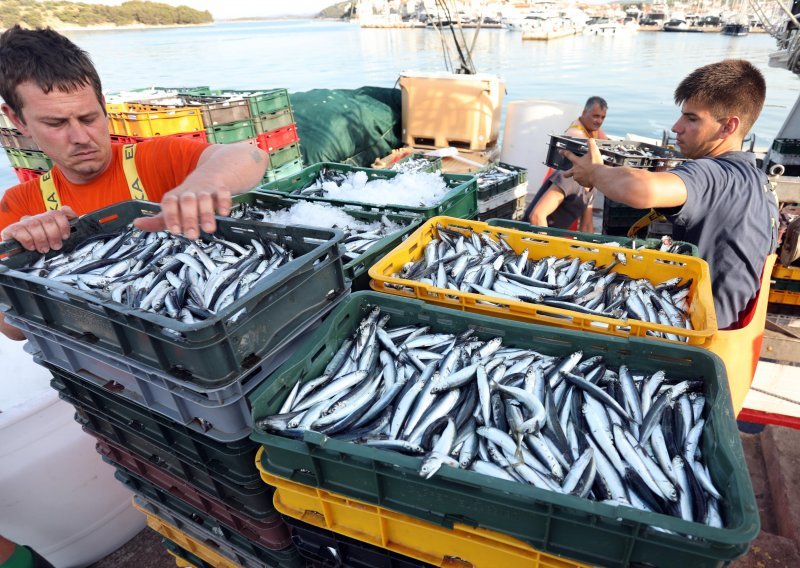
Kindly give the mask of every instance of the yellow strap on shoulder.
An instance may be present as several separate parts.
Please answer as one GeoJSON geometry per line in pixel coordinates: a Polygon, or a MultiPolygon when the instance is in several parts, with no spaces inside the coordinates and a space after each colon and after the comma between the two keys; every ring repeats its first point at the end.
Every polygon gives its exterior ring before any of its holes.
{"type": "Polygon", "coordinates": [[[136,144],[123,145],[123,169],[132,200],[143,200],[147,201],[148,197],[145,189],[138,174],[135,163],[135,158],[136,144]]]}
{"type": "Polygon", "coordinates": [[[631,238],[635,237],[639,231],[656,221],[662,221],[667,218],[652,208],[651,211],[636,222],[628,231],[627,236],[631,238]]]}
{"type": "Polygon", "coordinates": [[[54,182],[52,178],[52,171],[49,171],[39,177],[39,186],[46,211],[59,210],[62,206],[61,200],[54,182]]]}

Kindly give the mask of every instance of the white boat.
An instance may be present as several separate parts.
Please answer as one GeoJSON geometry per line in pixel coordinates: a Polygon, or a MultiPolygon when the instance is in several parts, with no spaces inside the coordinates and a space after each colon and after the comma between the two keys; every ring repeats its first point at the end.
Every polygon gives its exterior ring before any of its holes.
{"type": "Polygon", "coordinates": [[[701,28],[690,26],[686,20],[673,18],[664,24],[662,29],[666,32],[702,32],[701,28]]]}
{"type": "Polygon", "coordinates": [[[636,23],[624,23],[617,21],[613,21],[608,18],[602,17],[598,17],[589,19],[583,29],[583,33],[589,35],[614,35],[625,34],[638,30],[636,23]]]}
{"type": "Polygon", "coordinates": [[[574,35],[578,32],[577,27],[573,21],[569,19],[558,17],[543,19],[538,19],[535,26],[522,32],[522,40],[550,40],[574,35]]]}

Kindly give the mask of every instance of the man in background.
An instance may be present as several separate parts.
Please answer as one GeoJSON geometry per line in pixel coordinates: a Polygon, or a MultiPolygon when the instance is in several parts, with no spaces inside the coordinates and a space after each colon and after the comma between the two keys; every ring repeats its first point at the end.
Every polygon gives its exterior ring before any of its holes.
{"type": "MultiPolygon", "coordinates": [[[[594,233],[592,210],[595,193],[592,187],[584,187],[573,180],[564,176],[562,171],[556,171],[549,175],[529,205],[524,217],[533,225],[577,230],[588,233],[594,233]]],[[[587,100],[581,115],[569,125],[565,135],[579,138],[608,139],[601,127],[607,114],[608,106],[604,98],[593,96],[587,100]]]]}

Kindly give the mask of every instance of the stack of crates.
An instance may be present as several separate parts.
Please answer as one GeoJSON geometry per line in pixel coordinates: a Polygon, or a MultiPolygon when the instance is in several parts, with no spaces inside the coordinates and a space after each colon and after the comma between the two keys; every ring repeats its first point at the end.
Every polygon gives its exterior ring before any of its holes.
{"type": "Polygon", "coordinates": [[[302,170],[303,163],[297,128],[287,90],[277,89],[250,91],[213,90],[206,87],[140,90],[112,100],[108,105],[110,129],[114,138],[119,142],[130,143],[156,136],[170,135],[195,138],[217,144],[247,143],[260,148],[269,154],[269,165],[263,179],[267,182],[296,174],[302,170]]]}
{"type": "MultiPolygon", "coordinates": [[[[301,554],[318,564],[353,557],[348,539],[384,549],[384,558],[393,552],[436,566],[453,565],[472,567],[518,566],[522,567],[594,565],[624,567],[646,564],[718,567],[743,554],[758,533],[758,510],[746,470],[734,466],[744,459],[732,408],[727,377],[722,362],[706,349],[717,333],[707,264],[702,259],[647,250],[631,250],[601,243],[589,243],[454,218],[436,217],[429,220],[369,270],[373,292],[353,293],[308,340],[306,352],[287,361],[272,378],[250,395],[254,424],[251,438],[263,444],[257,462],[264,482],[276,487],[274,503],[290,524],[301,554]],[[270,428],[264,419],[284,410],[288,397],[326,372],[343,351],[342,345],[363,335],[363,320],[378,309],[388,334],[408,326],[421,326],[440,341],[470,329],[472,340],[485,342],[500,338],[503,348],[531,348],[560,362],[580,351],[583,357],[601,356],[610,370],[625,366],[645,377],[662,370],[670,380],[691,380],[702,386],[704,399],[703,455],[708,457],[709,474],[722,492],[724,528],[714,528],[700,522],[598,502],[456,467],[443,466],[432,475],[423,475],[426,453],[412,455],[351,442],[351,437],[305,430],[301,437],[270,428]],[[619,275],[661,282],[678,277],[689,282],[692,330],[680,330],[689,345],[669,338],[655,339],[650,334],[662,324],[610,318],[545,305],[445,288],[402,277],[404,268],[425,258],[434,237],[447,234],[451,242],[460,242],[457,232],[468,242],[472,235],[488,236],[530,259],[573,257],[599,267],[614,264],[619,275]]],[[[367,565],[395,565],[376,561],[367,565]]]]}
{"type": "Polygon", "coordinates": [[[52,163],[48,156],[41,151],[34,141],[17,130],[7,116],[0,112],[0,144],[4,149],[11,164],[20,182],[25,182],[37,178],[52,167],[52,163]]]}
{"type": "MultiPolygon", "coordinates": [[[[425,302],[382,293],[362,292],[350,296],[308,341],[306,353],[293,357],[275,372],[274,378],[250,395],[255,427],[251,438],[263,444],[256,461],[264,482],[275,487],[274,505],[291,527],[299,552],[316,565],[357,566],[391,566],[394,555],[405,555],[403,566],[427,565],[472,567],[571,567],[593,565],[623,567],[651,563],[657,557],[659,565],[718,566],[744,553],[758,532],[758,513],[746,471],[732,465],[744,459],[730,405],[727,381],[720,361],[706,351],[641,337],[614,337],[587,332],[588,326],[574,324],[565,329],[450,309],[425,302]],[[390,320],[388,326],[426,325],[431,333],[458,334],[469,328],[473,338],[483,341],[499,337],[508,348],[536,346],[538,352],[562,358],[580,350],[585,356],[602,355],[612,368],[623,364],[649,374],[657,370],[701,380],[708,403],[707,438],[713,446],[712,476],[725,493],[727,529],[711,529],[702,523],[688,523],[679,518],[666,519],[627,508],[599,503],[457,468],[443,467],[428,479],[419,474],[422,456],[387,451],[307,430],[300,439],[261,427],[262,419],[278,412],[298,382],[304,384],[321,374],[344,342],[358,334],[360,322],[377,306],[390,320]],[[669,529],[669,535],[650,529],[651,524],[669,529]],[[377,553],[366,564],[353,561],[377,553]]],[[[554,237],[524,238],[526,244],[569,248],[579,255],[597,248],[610,257],[621,249],[598,246],[579,248],[554,237]]],[[[425,226],[381,262],[385,265],[399,250],[424,252],[417,237],[425,226]]],[[[449,227],[485,225],[440,217],[429,220],[430,227],[442,222],[449,227]]],[[[638,250],[636,254],[654,260],[656,252],[638,250]]],[[[698,268],[702,262],[695,259],[686,262],[698,268]]]]}
{"type": "Polygon", "coordinates": [[[769,298],[769,302],[772,303],[796,306],[800,306],[800,267],[794,266],[785,266],[777,262],[773,267],[769,298]]]}
{"type": "Polygon", "coordinates": [[[482,221],[492,218],[502,218],[512,220],[520,220],[524,213],[527,194],[527,169],[499,162],[487,166],[476,172],[478,188],[478,212],[477,219],[482,221]]]}
{"type": "MultiPolygon", "coordinates": [[[[136,502],[164,537],[204,543],[233,566],[302,567],[288,530],[273,505],[273,491],[262,483],[254,462],[259,445],[248,438],[252,428],[246,395],[263,383],[278,366],[301,348],[305,339],[349,293],[340,255],[341,232],[219,219],[216,236],[243,245],[255,237],[278,242],[293,253],[294,259],[258,282],[248,294],[209,319],[189,324],[134,308],[19,270],[41,256],[10,242],[0,245],[0,301],[10,307],[6,321],[24,332],[35,360],[52,372],[51,386],[76,410],[75,418],[96,441],[97,451],[117,469],[116,477],[136,494],[136,502]],[[241,314],[232,324],[232,314],[241,314]]],[[[82,217],[64,248],[68,250],[102,233],[114,234],[127,228],[133,219],[160,211],[157,205],[129,200],[82,217]]]]}

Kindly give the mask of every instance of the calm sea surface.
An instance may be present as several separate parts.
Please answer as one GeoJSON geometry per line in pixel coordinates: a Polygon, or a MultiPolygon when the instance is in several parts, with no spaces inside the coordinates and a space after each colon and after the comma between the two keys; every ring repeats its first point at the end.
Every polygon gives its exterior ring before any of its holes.
{"type": "MultiPolygon", "coordinates": [[[[315,21],[270,21],[260,22],[219,23],[208,27],[163,29],[72,32],[66,34],[92,56],[107,92],[150,86],[195,85],[243,89],[284,87],[293,92],[322,88],[354,88],[365,85],[392,87],[403,70],[445,71],[439,33],[426,29],[361,29],[355,24],[315,21]]],[[[492,29],[480,31],[473,57],[478,71],[502,75],[507,85],[506,100],[549,99],[582,104],[589,95],[600,95],[608,100],[610,107],[604,128],[612,134],[632,133],[659,137],[679,116],[671,95],[678,82],[696,67],[725,58],[746,58],[765,73],[768,86],[766,106],[754,128],[758,146],[766,146],[774,138],[800,91],[800,80],[788,71],[767,67],[768,54],[775,49],[775,41],[765,33],[736,38],[717,34],[642,32],[613,37],[575,36],[547,42],[523,41],[519,32],[492,29]]],[[[0,152],[0,191],[17,181],[4,155],[0,152]]],[[[464,30],[470,42],[475,30],[464,30]]]]}

